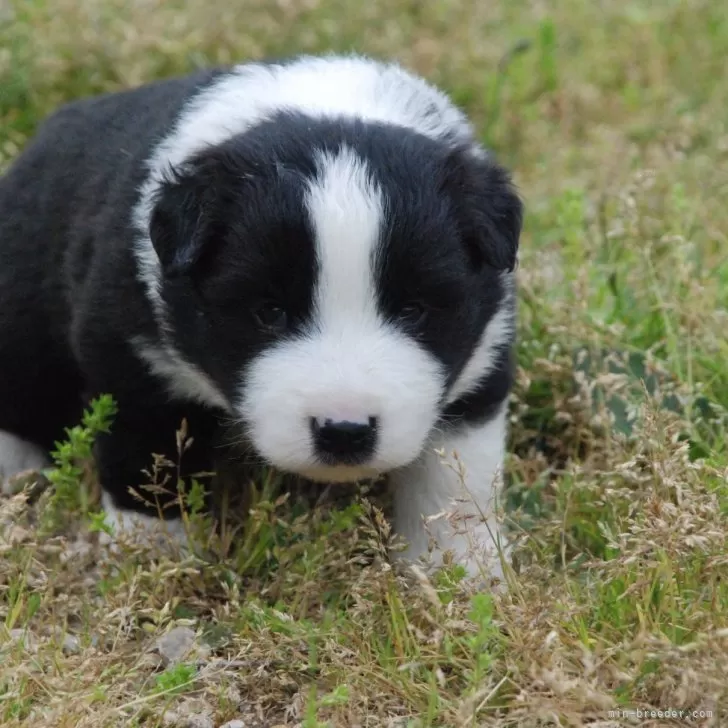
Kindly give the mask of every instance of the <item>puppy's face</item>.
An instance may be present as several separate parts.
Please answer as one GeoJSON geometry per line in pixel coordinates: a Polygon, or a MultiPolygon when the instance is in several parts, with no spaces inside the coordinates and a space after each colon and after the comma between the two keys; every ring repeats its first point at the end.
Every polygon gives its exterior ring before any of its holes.
{"type": "Polygon", "coordinates": [[[420,452],[504,297],[502,272],[514,267],[522,210],[504,172],[490,162],[400,128],[339,121],[314,121],[303,117],[281,116],[193,159],[161,188],[149,230],[163,269],[161,292],[176,347],[216,383],[242,424],[255,450],[274,466],[315,479],[341,482],[368,477],[410,463],[420,452]]]}

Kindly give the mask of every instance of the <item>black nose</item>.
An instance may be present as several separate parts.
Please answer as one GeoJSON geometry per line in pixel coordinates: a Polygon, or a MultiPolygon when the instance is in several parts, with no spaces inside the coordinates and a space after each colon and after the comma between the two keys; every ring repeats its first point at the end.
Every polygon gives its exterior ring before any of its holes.
{"type": "Polygon", "coordinates": [[[310,423],[316,451],[320,458],[328,464],[354,464],[361,463],[372,455],[376,446],[377,424],[377,418],[369,417],[367,422],[336,421],[312,417],[310,423]]]}

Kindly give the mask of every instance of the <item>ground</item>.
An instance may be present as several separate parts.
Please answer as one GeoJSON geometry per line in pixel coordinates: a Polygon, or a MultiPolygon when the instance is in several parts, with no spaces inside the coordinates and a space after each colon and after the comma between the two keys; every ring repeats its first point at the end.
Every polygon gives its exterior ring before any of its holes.
{"type": "Polygon", "coordinates": [[[216,63],[303,51],[354,49],[396,58],[445,87],[472,116],[482,138],[513,171],[528,208],[520,260],[519,376],[512,403],[510,516],[518,543],[518,563],[506,590],[477,592],[451,568],[432,578],[401,573],[387,566],[388,533],[372,498],[307,510],[273,495],[275,482],[261,479],[242,545],[210,544],[199,558],[146,554],[130,547],[101,561],[93,475],[86,464],[90,439],[111,411],[102,401],[57,453],[51,488],[28,502],[28,493],[0,501],[0,723],[4,726],[223,726],[379,726],[609,726],[728,725],[728,451],[726,447],[728,288],[728,15],[721,0],[631,1],[536,0],[416,2],[412,0],[174,0],[0,0],[0,166],[10,162],[44,115],[62,101],[216,63]]]}

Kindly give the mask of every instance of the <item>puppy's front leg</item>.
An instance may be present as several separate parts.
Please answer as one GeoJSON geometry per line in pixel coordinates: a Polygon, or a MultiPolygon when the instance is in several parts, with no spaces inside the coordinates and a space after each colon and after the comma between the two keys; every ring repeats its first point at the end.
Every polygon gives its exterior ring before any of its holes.
{"type": "Polygon", "coordinates": [[[432,565],[440,566],[445,551],[451,551],[456,562],[465,566],[470,576],[481,573],[481,568],[487,575],[504,579],[501,558],[507,559],[508,549],[496,518],[497,497],[501,485],[507,426],[507,403],[504,403],[496,415],[485,423],[476,425],[463,425],[457,430],[435,432],[420,458],[413,464],[392,474],[390,482],[393,489],[394,507],[394,529],[408,542],[408,548],[398,556],[412,560],[428,554],[430,537],[422,520],[444,513],[449,515],[432,520],[429,525],[429,533],[435,538],[437,549],[432,555],[432,565]]]}
{"type": "MultiPolygon", "coordinates": [[[[164,544],[170,539],[183,549],[187,548],[188,540],[178,502],[177,479],[209,472],[211,468],[212,439],[211,430],[214,426],[209,413],[154,401],[151,407],[146,403],[128,402],[122,396],[118,412],[109,433],[99,435],[96,444],[96,457],[102,489],[102,505],[107,515],[107,521],[117,535],[120,531],[144,544],[164,544]],[[173,465],[159,474],[168,478],[161,493],[146,492],[144,486],[153,484],[144,473],[152,471],[153,455],[160,455],[173,465]],[[178,462],[176,435],[184,418],[188,422],[188,435],[193,442],[178,462]],[[142,498],[137,498],[131,493],[132,489],[142,498]]],[[[207,485],[205,477],[199,479],[207,485]]]]}

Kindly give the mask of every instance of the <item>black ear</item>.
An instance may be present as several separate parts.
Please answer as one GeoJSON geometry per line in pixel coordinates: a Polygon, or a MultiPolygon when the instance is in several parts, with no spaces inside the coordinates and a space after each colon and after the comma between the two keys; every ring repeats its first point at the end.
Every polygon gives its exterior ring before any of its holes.
{"type": "Polygon", "coordinates": [[[164,276],[170,278],[188,274],[202,253],[207,235],[208,222],[206,214],[208,206],[203,182],[195,171],[173,172],[167,175],[157,194],[149,225],[149,232],[152,243],[161,263],[164,276]]]}
{"type": "Polygon", "coordinates": [[[445,186],[449,190],[457,210],[461,232],[476,267],[486,264],[500,270],[512,271],[516,265],[523,218],[523,205],[506,170],[486,156],[478,157],[469,149],[455,150],[448,159],[445,186]]]}

